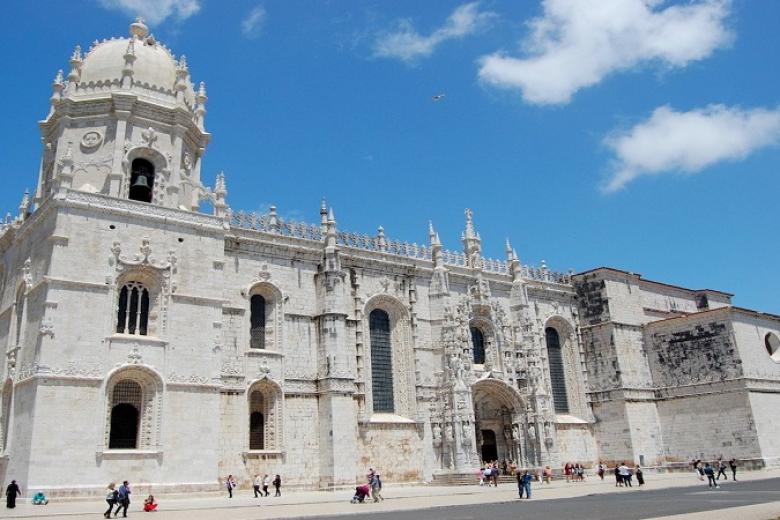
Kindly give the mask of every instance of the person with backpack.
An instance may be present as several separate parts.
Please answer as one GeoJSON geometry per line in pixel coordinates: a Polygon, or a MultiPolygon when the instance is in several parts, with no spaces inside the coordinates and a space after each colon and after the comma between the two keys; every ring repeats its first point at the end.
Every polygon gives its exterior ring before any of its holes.
{"type": "Polygon", "coordinates": [[[131,491],[129,483],[126,479],[118,489],[117,498],[117,508],[114,513],[115,519],[121,509],[123,512],[123,517],[127,517],[127,511],[130,504],[130,499],[131,491]]]}

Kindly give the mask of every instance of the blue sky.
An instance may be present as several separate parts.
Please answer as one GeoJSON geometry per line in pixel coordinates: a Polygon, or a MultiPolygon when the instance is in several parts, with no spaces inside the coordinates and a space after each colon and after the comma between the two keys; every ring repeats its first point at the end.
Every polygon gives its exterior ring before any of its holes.
{"type": "Polygon", "coordinates": [[[96,38],[125,35],[132,13],[143,13],[156,36],[179,54],[186,54],[194,80],[206,82],[209,96],[206,127],[214,135],[204,161],[204,182],[211,184],[217,171],[226,171],[231,207],[259,211],[274,203],[282,216],[317,221],[320,198],[326,196],[342,229],[373,233],[381,223],[389,237],[423,243],[427,240],[427,221],[432,219],[447,249],[459,249],[464,207],[472,207],[486,256],[503,258],[504,238],[509,237],[524,263],[537,264],[544,258],[552,269],[579,271],[605,265],[641,273],[647,278],[694,288],[712,288],[736,293],[735,304],[780,314],[778,215],[780,136],[779,2],[702,0],[689,2],[627,0],[579,1],[349,1],[83,0],[75,2],[5,2],[5,116],[0,121],[5,173],[0,207],[14,211],[25,187],[34,188],[40,156],[37,121],[46,115],[52,78],[66,63],[76,43],[86,47],[96,38]]]}

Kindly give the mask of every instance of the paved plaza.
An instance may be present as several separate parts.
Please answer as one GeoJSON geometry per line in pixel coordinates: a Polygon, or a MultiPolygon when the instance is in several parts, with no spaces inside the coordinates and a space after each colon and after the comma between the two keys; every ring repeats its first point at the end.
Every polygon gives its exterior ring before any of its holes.
{"type": "MultiPolygon", "coordinates": [[[[345,490],[331,492],[311,491],[285,492],[282,497],[254,499],[250,490],[239,490],[233,499],[213,494],[159,496],[160,509],[153,517],[159,520],[188,519],[196,520],[217,518],[227,515],[233,520],[277,518],[322,518],[371,513],[374,518],[399,520],[420,518],[450,520],[456,519],[507,518],[511,515],[526,513],[531,517],[566,518],[576,513],[578,520],[618,518],[622,520],[653,518],[704,518],[714,510],[756,520],[773,519],[780,516],[780,471],[742,472],[739,482],[721,481],[720,489],[710,490],[692,474],[647,475],[647,484],[643,488],[615,489],[614,479],[606,478],[603,482],[592,476],[584,483],[555,482],[550,485],[534,485],[532,500],[518,500],[516,486],[502,483],[498,488],[474,486],[448,487],[387,485],[383,491],[386,500],[378,503],[350,504],[351,491],[345,490]]],[[[1,518],[48,518],[60,516],[73,519],[94,518],[106,507],[103,500],[55,501],[46,506],[32,506],[26,494],[14,512],[4,509],[0,513],[1,518]]],[[[128,516],[146,515],[141,510],[144,496],[135,496],[128,516]]]]}

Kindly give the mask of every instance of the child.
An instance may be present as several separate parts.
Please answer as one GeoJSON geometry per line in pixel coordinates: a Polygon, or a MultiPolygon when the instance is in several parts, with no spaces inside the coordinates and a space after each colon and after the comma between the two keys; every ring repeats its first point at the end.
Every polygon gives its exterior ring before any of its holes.
{"type": "Polygon", "coordinates": [[[155,501],[154,497],[150,494],[144,502],[144,511],[147,512],[153,512],[157,510],[158,505],[155,501]]]}

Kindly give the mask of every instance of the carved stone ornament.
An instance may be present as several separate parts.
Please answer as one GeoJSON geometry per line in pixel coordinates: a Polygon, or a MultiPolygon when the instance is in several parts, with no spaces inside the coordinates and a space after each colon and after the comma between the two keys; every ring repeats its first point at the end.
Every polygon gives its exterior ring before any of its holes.
{"type": "Polygon", "coordinates": [[[94,131],[89,131],[84,134],[81,140],[81,146],[82,150],[87,151],[93,151],[99,147],[103,141],[103,137],[101,133],[93,130],[94,131]]]}
{"type": "Polygon", "coordinates": [[[158,135],[156,131],[153,127],[148,127],[147,129],[141,132],[141,136],[146,146],[150,148],[154,148],[156,144],[157,138],[158,140],[158,135]]]}
{"type": "Polygon", "coordinates": [[[139,351],[138,344],[134,344],[132,350],[128,353],[127,364],[142,364],[143,362],[142,356],[139,351]]]}
{"type": "Polygon", "coordinates": [[[25,286],[25,290],[29,292],[32,288],[33,284],[32,269],[31,258],[27,258],[24,263],[22,270],[23,275],[23,279],[25,286]]]}

